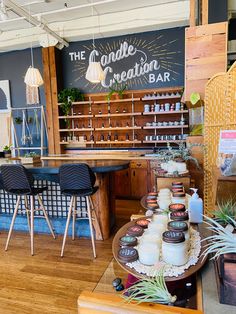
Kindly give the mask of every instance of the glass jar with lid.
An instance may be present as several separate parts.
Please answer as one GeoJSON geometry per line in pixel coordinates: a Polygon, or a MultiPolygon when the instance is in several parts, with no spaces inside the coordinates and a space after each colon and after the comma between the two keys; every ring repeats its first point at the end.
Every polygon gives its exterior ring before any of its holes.
{"type": "Polygon", "coordinates": [[[187,245],[188,250],[189,249],[190,243],[190,237],[188,225],[186,222],[182,221],[172,221],[168,223],[167,228],[170,231],[183,232],[185,236],[185,240],[187,245]]]}
{"type": "Polygon", "coordinates": [[[186,205],[186,196],[185,192],[173,192],[172,195],[172,203],[178,203],[186,205]]]}
{"type": "Polygon", "coordinates": [[[177,211],[175,212],[171,212],[170,215],[170,220],[173,221],[182,221],[187,223],[189,227],[189,217],[188,212],[184,211],[186,212],[181,211],[177,211]]]}
{"type": "Polygon", "coordinates": [[[169,231],[167,231],[163,233],[162,240],[162,260],[167,263],[176,266],[181,266],[187,263],[188,259],[188,251],[187,246],[185,241],[185,237],[183,232],[169,231]]]}

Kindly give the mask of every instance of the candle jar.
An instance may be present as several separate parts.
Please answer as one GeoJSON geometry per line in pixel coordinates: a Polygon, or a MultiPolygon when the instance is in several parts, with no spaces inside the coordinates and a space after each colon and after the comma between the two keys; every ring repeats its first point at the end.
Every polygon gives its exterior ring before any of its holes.
{"type": "Polygon", "coordinates": [[[187,245],[187,249],[189,249],[190,243],[190,237],[188,225],[186,222],[182,221],[170,221],[167,226],[168,230],[170,231],[183,232],[185,236],[185,240],[187,245]]]}
{"type": "Polygon", "coordinates": [[[162,260],[167,263],[176,266],[180,266],[186,264],[188,260],[188,256],[187,247],[185,240],[184,232],[167,231],[163,233],[162,240],[162,260]]]}
{"type": "Polygon", "coordinates": [[[184,192],[173,192],[172,197],[172,202],[178,204],[184,204],[186,207],[186,196],[184,192]]]}
{"type": "Polygon", "coordinates": [[[185,162],[183,161],[184,162],[177,161],[179,162],[176,162],[177,171],[180,172],[186,172],[187,171],[187,167],[185,162]]]}
{"type": "Polygon", "coordinates": [[[163,225],[166,226],[167,226],[168,221],[169,219],[168,220],[168,215],[163,213],[164,214],[160,213],[157,213],[159,214],[155,214],[152,216],[152,220],[153,222],[158,224],[158,223],[163,225]]]}
{"type": "Polygon", "coordinates": [[[175,221],[179,221],[186,222],[188,225],[189,227],[189,216],[187,212],[183,212],[179,211],[178,212],[174,212],[170,213],[170,220],[175,221]]]}
{"type": "Polygon", "coordinates": [[[185,210],[185,206],[184,204],[174,203],[173,205],[173,203],[169,205],[169,210],[172,212],[180,211],[184,212],[185,210]]]}
{"type": "Polygon", "coordinates": [[[141,244],[138,246],[139,260],[142,264],[151,266],[155,264],[159,261],[160,254],[160,250],[157,244],[151,243],[148,244],[144,243],[146,244],[141,244]]]}
{"type": "Polygon", "coordinates": [[[146,231],[144,232],[146,233],[159,235],[160,239],[162,235],[162,234],[166,229],[166,225],[160,223],[150,222],[146,231]]]}
{"type": "Polygon", "coordinates": [[[145,231],[143,235],[141,237],[139,241],[139,245],[148,244],[154,243],[155,244],[160,248],[162,239],[159,234],[157,234],[149,233],[145,231]]]}
{"type": "Polygon", "coordinates": [[[168,208],[171,203],[171,198],[167,197],[169,198],[159,198],[158,201],[159,208],[162,210],[164,210],[168,209],[168,208]]]}

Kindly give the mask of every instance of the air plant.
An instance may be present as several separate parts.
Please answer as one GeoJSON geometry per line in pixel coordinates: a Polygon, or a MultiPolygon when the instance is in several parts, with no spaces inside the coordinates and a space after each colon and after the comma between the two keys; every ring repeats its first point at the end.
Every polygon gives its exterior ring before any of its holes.
{"type": "Polygon", "coordinates": [[[165,160],[163,161],[167,162],[171,160],[181,159],[185,161],[190,161],[194,162],[198,169],[199,168],[200,170],[200,166],[198,160],[191,155],[191,151],[193,147],[198,146],[204,147],[202,146],[204,145],[197,143],[193,143],[187,146],[186,145],[184,142],[182,142],[178,144],[178,149],[173,149],[169,143],[167,143],[167,150],[161,150],[157,151],[157,154],[159,154],[160,159],[165,160]]]}
{"type": "Polygon", "coordinates": [[[127,289],[125,291],[123,295],[123,296],[127,302],[135,301],[139,304],[143,302],[149,302],[172,305],[175,301],[176,301],[177,297],[170,294],[167,288],[164,278],[164,268],[162,268],[156,276],[156,277],[145,278],[136,283],[127,289]]]}
{"type": "Polygon", "coordinates": [[[236,203],[233,199],[233,198],[228,199],[230,200],[220,202],[220,204],[218,201],[218,209],[213,211],[209,211],[209,214],[214,215],[216,221],[219,223],[224,225],[233,223],[232,222],[232,220],[234,221],[236,217],[236,203]]]}
{"type": "MultiPolygon", "coordinates": [[[[213,233],[214,234],[204,239],[204,241],[208,241],[208,245],[205,245],[206,248],[202,254],[205,258],[208,254],[214,254],[212,258],[210,259],[215,259],[219,257],[220,255],[232,253],[236,253],[236,238],[234,234],[229,230],[221,225],[215,220],[209,217],[205,216],[206,222],[206,223],[209,227],[207,228],[212,231],[213,233]]],[[[236,229],[236,222],[232,218],[228,216],[228,220],[232,222],[231,223],[236,229]]]]}

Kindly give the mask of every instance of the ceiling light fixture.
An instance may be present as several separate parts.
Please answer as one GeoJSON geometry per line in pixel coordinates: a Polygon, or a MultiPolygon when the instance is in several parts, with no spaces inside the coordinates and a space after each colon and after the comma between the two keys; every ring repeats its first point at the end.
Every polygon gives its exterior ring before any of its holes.
{"type": "MultiPolygon", "coordinates": [[[[33,54],[32,39],[31,41],[31,45],[30,49],[31,57],[31,67],[30,65],[25,75],[24,80],[25,84],[32,87],[38,87],[42,85],[43,85],[44,82],[41,75],[39,70],[38,69],[34,67],[34,59],[33,54]]],[[[31,24],[30,21],[31,14],[30,9],[30,4],[29,7],[29,25],[31,24]]]]}
{"type": "MultiPolygon", "coordinates": [[[[87,69],[85,78],[92,83],[98,83],[105,79],[105,74],[101,66],[100,62],[96,62],[96,56],[99,56],[99,53],[95,48],[94,29],[93,32],[93,43],[92,41],[93,49],[91,53],[90,53],[88,69],[87,69]]],[[[93,0],[92,1],[92,7],[91,5],[92,11],[92,17],[94,17],[94,11],[93,4],[93,0]]]]}
{"type": "Polygon", "coordinates": [[[8,19],[9,17],[7,12],[6,7],[4,0],[1,0],[0,7],[0,20],[4,21],[8,19]]]}

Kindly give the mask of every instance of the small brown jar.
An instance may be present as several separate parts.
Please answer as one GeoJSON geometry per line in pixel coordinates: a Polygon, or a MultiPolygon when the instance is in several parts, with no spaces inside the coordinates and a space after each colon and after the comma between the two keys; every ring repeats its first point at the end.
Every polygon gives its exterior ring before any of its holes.
{"type": "Polygon", "coordinates": [[[169,209],[171,212],[182,211],[180,212],[185,212],[186,208],[185,210],[185,205],[183,204],[177,203],[173,203],[169,205],[169,209]]]}

